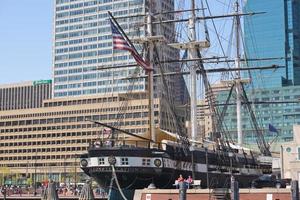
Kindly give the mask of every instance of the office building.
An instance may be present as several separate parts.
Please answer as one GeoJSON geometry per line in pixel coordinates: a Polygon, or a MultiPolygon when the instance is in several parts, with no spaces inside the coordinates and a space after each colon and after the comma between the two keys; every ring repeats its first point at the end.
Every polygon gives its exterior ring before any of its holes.
{"type": "Polygon", "coordinates": [[[32,81],[24,82],[13,84],[6,84],[0,85],[0,111],[4,110],[27,109],[33,108],[37,108],[42,106],[42,100],[46,100],[51,98],[51,94],[52,88],[51,80],[40,80],[36,81],[32,81]]]}
{"type": "Polygon", "coordinates": [[[252,82],[255,88],[268,88],[286,86],[300,85],[300,22],[300,2],[291,0],[267,0],[263,1],[259,0],[247,0],[244,9],[245,12],[264,12],[266,13],[245,17],[244,24],[245,46],[245,51],[247,58],[252,59],[275,58],[284,58],[279,60],[251,61],[249,62],[249,66],[268,66],[275,64],[283,67],[274,71],[274,69],[258,71],[252,71],[251,76],[252,82]]]}
{"type": "MultiPolygon", "coordinates": [[[[293,124],[300,124],[300,104],[298,103],[300,95],[300,72],[300,62],[299,58],[300,52],[300,2],[289,0],[268,0],[264,1],[256,0],[246,0],[244,7],[244,12],[266,12],[266,13],[244,17],[244,27],[245,55],[249,60],[248,65],[244,64],[242,66],[256,67],[260,67],[270,66],[274,64],[282,67],[278,69],[260,70],[252,70],[250,76],[248,72],[243,73],[244,78],[250,78],[251,83],[244,85],[249,101],[253,103],[252,107],[259,127],[267,141],[289,141],[293,139],[293,124]],[[277,134],[268,130],[269,124],[272,124],[278,131],[278,137],[276,140],[277,134]],[[252,59],[267,59],[265,60],[256,61],[252,59]]],[[[248,144],[256,143],[256,137],[254,125],[246,106],[243,106],[242,113],[242,125],[244,137],[244,142],[248,144]]],[[[236,106],[229,106],[225,120],[228,129],[234,138],[236,138],[236,106]]],[[[223,93],[218,96],[218,102],[225,102],[228,94],[223,93]]],[[[235,97],[231,97],[231,102],[235,102],[235,97]]],[[[277,145],[276,149],[279,150],[277,145]]]]}
{"type": "MultiPolygon", "coordinates": [[[[252,108],[256,118],[259,127],[267,141],[271,141],[277,137],[277,133],[273,132],[269,132],[268,128],[271,123],[278,131],[278,137],[275,141],[277,142],[282,141],[291,141],[293,138],[293,124],[300,124],[300,105],[299,101],[300,95],[300,86],[293,86],[291,87],[280,87],[269,89],[262,89],[248,90],[247,92],[248,100],[253,103],[252,108]]],[[[245,144],[249,144],[256,143],[256,135],[253,122],[248,111],[244,105],[242,108],[242,126],[245,144]]],[[[224,122],[227,126],[228,131],[230,132],[233,138],[237,138],[236,110],[235,101],[235,95],[229,101],[234,105],[229,105],[227,111],[225,119],[224,117],[224,122]]],[[[218,94],[218,103],[225,103],[228,96],[228,92],[223,92],[218,94]]],[[[276,148],[278,151],[278,146],[276,148]]]]}
{"type": "MultiPolygon", "coordinates": [[[[15,184],[17,180],[21,180],[33,183],[35,174],[37,182],[41,182],[50,178],[62,182],[74,182],[75,172],[79,180],[83,174],[79,168],[79,161],[78,157],[86,152],[89,144],[99,137],[107,137],[107,135],[102,135],[104,128],[88,120],[99,121],[136,134],[149,132],[148,123],[149,119],[148,114],[148,100],[145,93],[137,93],[133,95],[142,97],[138,99],[131,97],[126,94],[110,95],[92,95],[85,97],[73,97],[45,100],[42,107],[36,108],[13,110],[6,110],[0,111],[0,177],[2,177],[2,184],[15,184]]],[[[173,131],[174,121],[168,119],[158,97],[154,101],[155,122],[156,126],[166,130],[173,131]]],[[[121,139],[125,136],[118,134],[121,139]]]]}
{"type": "MultiPolygon", "coordinates": [[[[111,11],[129,38],[137,38],[147,36],[145,21],[150,6],[153,13],[157,13],[163,10],[165,11],[174,10],[174,0],[153,1],[147,0],[76,0],[56,0],[55,7],[53,50],[53,98],[59,98],[69,96],[91,95],[92,94],[123,93],[131,91],[145,91],[147,88],[147,82],[145,78],[127,80],[126,78],[133,76],[140,76],[144,74],[143,70],[139,67],[132,67],[108,69],[103,69],[108,67],[124,65],[135,64],[134,60],[128,52],[119,50],[113,50],[108,11],[111,11]],[[138,15],[138,17],[129,17],[138,15]]],[[[186,90],[184,81],[181,77],[176,80],[166,78],[169,88],[175,100],[186,100],[186,90]]],[[[153,35],[161,34],[170,42],[175,42],[175,27],[173,23],[161,25],[153,25],[153,35]]],[[[179,57],[179,51],[164,45],[163,45],[158,47],[158,54],[162,60],[175,59],[179,57]]],[[[178,70],[178,64],[161,64],[165,72],[178,70]]],[[[154,82],[156,95],[159,95],[162,82],[157,79],[154,82]]],[[[172,14],[164,15],[153,17],[154,20],[172,18],[172,14]]],[[[142,45],[136,45],[139,52],[143,54],[142,45]]],[[[155,72],[159,72],[158,66],[155,66],[155,72]]]]}
{"type": "Polygon", "coordinates": [[[300,134],[300,126],[298,125],[293,126],[294,132],[294,140],[283,144],[281,147],[281,158],[280,162],[281,168],[281,178],[289,179],[294,180],[300,181],[300,147],[299,149],[300,143],[300,138],[296,136],[300,134]]]}
{"type": "Polygon", "coordinates": [[[198,137],[200,140],[204,138],[209,138],[212,136],[213,128],[213,123],[212,119],[213,113],[211,113],[211,110],[208,103],[208,94],[212,100],[212,101],[216,103],[216,99],[220,92],[228,91],[230,89],[230,85],[227,84],[229,83],[223,82],[219,82],[221,83],[213,84],[211,85],[211,89],[212,93],[210,94],[206,93],[206,99],[202,100],[199,100],[197,104],[197,115],[198,133],[198,137]]]}

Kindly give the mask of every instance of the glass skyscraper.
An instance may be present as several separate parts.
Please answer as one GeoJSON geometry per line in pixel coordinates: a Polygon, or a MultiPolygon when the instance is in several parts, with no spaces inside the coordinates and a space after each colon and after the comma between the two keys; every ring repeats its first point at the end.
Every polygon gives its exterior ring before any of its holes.
{"type": "Polygon", "coordinates": [[[254,87],[261,88],[267,88],[296,85],[300,85],[300,62],[299,58],[300,54],[300,2],[291,0],[247,0],[243,10],[247,13],[252,12],[265,12],[265,13],[252,16],[248,16],[244,18],[245,51],[247,58],[251,59],[272,58],[284,58],[279,60],[259,61],[250,61],[248,66],[269,66],[273,64],[281,66],[282,68],[276,70],[270,69],[271,70],[253,71],[251,72],[251,76],[254,87]]]}
{"type": "MultiPolygon", "coordinates": [[[[128,52],[119,50],[113,50],[112,45],[111,29],[108,18],[108,11],[111,11],[129,38],[146,36],[146,14],[150,6],[153,13],[157,13],[163,10],[167,11],[174,10],[174,0],[153,1],[147,0],[56,0],[55,6],[53,62],[53,97],[58,98],[63,97],[96,94],[128,92],[129,91],[145,91],[147,84],[145,78],[136,79],[130,80],[126,79],[134,74],[143,75],[143,69],[134,67],[120,68],[111,68],[115,66],[135,64],[134,60],[128,52]],[[129,17],[127,16],[138,16],[139,17],[129,17]]],[[[168,24],[164,25],[155,25],[153,28],[154,34],[159,34],[163,35],[171,42],[175,42],[175,28],[174,24],[168,24]]],[[[179,54],[178,50],[173,49],[164,45],[165,47],[161,48],[161,58],[176,58],[179,54]]],[[[184,83],[182,78],[182,81],[173,81],[172,87],[180,89],[174,90],[178,93],[177,97],[179,98],[184,83]]],[[[175,71],[176,65],[172,65],[165,64],[165,71],[175,71]]],[[[142,45],[135,47],[142,53],[142,45]]],[[[165,18],[172,18],[171,14],[162,17],[165,18]]],[[[157,87],[157,81],[155,81],[155,90],[157,87]]]]}
{"type": "MultiPolygon", "coordinates": [[[[299,61],[300,51],[300,2],[291,0],[246,0],[244,7],[244,13],[255,12],[265,12],[265,13],[252,16],[248,16],[244,18],[244,30],[245,56],[251,61],[247,63],[249,67],[268,66],[275,64],[283,67],[276,70],[272,69],[268,70],[254,70],[250,73],[243,73],[244,78],[250,78],[252,83],[245,85],[245,87],[249,101],[254,102],[253,109],[259,126],[267,140],[272,140],[276,134],[269,131],[268,127],[271,123],[278,131],[280,140],[285,141],[291,140],[293,136],[293,124],[300,124],[300,104],[298,103],[300,96],[300,65],[299,61]],[[257,61],[252,61],[255,59],[263,59],[266,58],[283,58],[257,61]]],[[[254,127],[249,113],[243,105],[242,114],[242,124],[244,139],[245,143],[255,143],[255,136],[254,127]]],[[[234,138],[236,138],[236,106],[229,106],[227,113],[224,120],[227,128],[234,138]]],[[[225,102],[229,92],[223,92],[218,95],[219,104],[225,102]]],[[[231,102],[235,102],[235,95],[232,96],[231,102]]],[[[242,65],[246,68],[246,63],[242,65]]]]}

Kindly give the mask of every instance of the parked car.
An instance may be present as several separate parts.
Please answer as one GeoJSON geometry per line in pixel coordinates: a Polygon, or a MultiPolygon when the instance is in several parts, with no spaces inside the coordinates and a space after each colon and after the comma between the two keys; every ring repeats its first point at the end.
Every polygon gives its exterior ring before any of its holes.
{"type": "Polygon", "coordinates": [[[267,174],[269,175],[263,175],[252,181],[251,186],[253,188],[273,187],[280,188],[285,188],[286,186],[286,181],[281,179],[277,179],[275,175],[271,175],[267,174]]]}

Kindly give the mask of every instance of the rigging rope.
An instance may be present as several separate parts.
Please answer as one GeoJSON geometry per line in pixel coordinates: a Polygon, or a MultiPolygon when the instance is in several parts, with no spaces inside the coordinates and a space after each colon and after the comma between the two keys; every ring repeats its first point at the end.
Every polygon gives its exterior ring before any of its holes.
{"type": "Polygon", "coordinates": [[[115,180],[117,187],[121,195],[124,200],[128,200],[127,199],[124,194],[119,184],[115,170],[114,165],[111,165],[112,169],[112,180],[115,180]]]}

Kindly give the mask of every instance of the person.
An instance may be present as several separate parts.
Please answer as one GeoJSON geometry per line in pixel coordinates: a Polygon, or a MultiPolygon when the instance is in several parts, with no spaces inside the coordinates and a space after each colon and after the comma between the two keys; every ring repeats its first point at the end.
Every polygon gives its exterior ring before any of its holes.
{"type": "Polygon", "coordinates": [[[186,182],[188,186],[188,190],[190,187],[190,186],[193,182],[193,180],[191,176],[189,175],[187,180],[186,178],[186,182]]]}
{"type": "Polygon", "coordinates": [[[5,200],[6,198],[7,193],[6,194],[7,190],[6,192],[6,187],[4,185],[1,190],[1,192],[4,197],[5,200]]]}
{"type": "Polygon", "coordinates": [[[22,190],[20,186],[17,186],[17,191],[20,197],[21,195],[22,197],[22,190]]]}
{"type": "Polygon", "coordinates": [[[179,182],[183,182],[184,180],[183,176],[180,174],[177,180],[179,182]]]}

